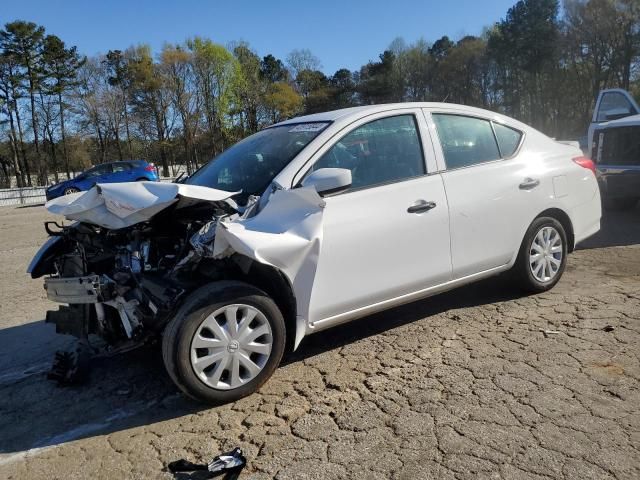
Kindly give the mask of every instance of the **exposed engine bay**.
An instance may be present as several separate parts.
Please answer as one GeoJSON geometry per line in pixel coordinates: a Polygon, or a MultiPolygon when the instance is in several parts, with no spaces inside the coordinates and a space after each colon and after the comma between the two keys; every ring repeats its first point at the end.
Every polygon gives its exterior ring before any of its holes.
{"type": "MultiPolygon", "coordinates": [[[[248,262],[237,257],[213,259],[213,244],[217,222],[222,218],[241,218],[241,213],[248,214],[258,198],[252,197],[244,208],[238,207],[232,201],[220,202],[200,202],[192,200],[181,206],[179,202],[154,215],[147,221],[117,230],[80,221],[66,227],[50,221],[44,226],[51,237],[45,255],[29,268],[33,277],[46,275],[44,287],[50,300],[68,305],[47,313],[47,322],[55,324],[57,333],[73,335],[82,343],[81,351],[86,355],[89,335],[96,335],[105,341],[108,349],[124,349],[142,344],[160,333],[183,296],[204,283],[227,277],[236,278],[247,273],[248,262]]],[[[62,371],[52,376],[63,381],[73,382],[62,371]]],[[[58,361],[69,362],[69,355],[58,355],[58,361]]],[[[54,365],[54,372],[61,369],[54,365]]]]}
{"type": "Polygon", "coordinates": [[[28,271],[33,278],[45,276],[44,287],[50,300],[66,305],[47,313],[47,322],[55,324],[57,333],[75,336],[79,340],[76,352],[63,352],[57,355],[50,377],[65,383],[74,383],[87,373],[87,358],[96,354],[98,347],[89,339],[98,336],[102,341],[99,349],[109,352],[127,350],[159,338],[185,298],[199,287],[220,280],[241,280],[256,286],[271,296],[285,316],[294,323],[296,346],[305,334],[307,313],[321,235],[321,220],[324,203],[313,188],[273,191],[265,206],[260,210],[260,197],[249,196],[241,206],[231,198],[235,193],[201,187],[145,182],[136,183],[99,185],[88,191],[55,199],[46,204],[47,210],[75,221],[70,226],[46,221],[45,228],[51,237],[33,259],[28,271]]]}
{"type": "MultiPolygon", "coordinates": [[[[207,233],[214,233],[216,220],[211,220],[163,215],[154,220],[123,229],[113,230],[85,223],[78,223],[70,227],[64,227],[53,234],[62,237],[62,253],[53,260],[54,275],[44,280],[48,298],[56,302],[72,304],[72,309],[88,303],[99,306],[90,315],[90,319],[81,331],[77,322],[66,321],[65,307],[58,312],[52,312],[50,317],[55,320],[59,333],[68,333],[79,337],[84,333],[96,333],[113,342],[123,338],[138,338],[153,331],[155,327],[162,326],[162,320],[172,309],[183,293],[192,289],[213,273],[227,269],[226,265],[211,265],[213,261],[205,262],[207,233]]],[[[229,263],[226,259],[214,263],[229,263]]]]}

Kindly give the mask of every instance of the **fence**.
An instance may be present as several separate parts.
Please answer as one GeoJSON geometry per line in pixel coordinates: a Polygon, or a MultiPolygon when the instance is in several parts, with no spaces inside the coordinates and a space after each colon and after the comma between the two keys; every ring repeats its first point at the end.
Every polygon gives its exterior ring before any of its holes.
{"type": "Polygon", "coordinates": [[[22,188],[0,189],[0,206],[25,205],[30,205],[42,203],[46,202],[45,193],[45,187],[26,187],[22,188]]]}
{"type": "MultiPolygon", "coordinates": [[[[32,205],[45,203],[46,201],[45,191],[46,187],[26,187],[24,188],[20,188],[0,189],[0,206],[32,205]]],[[[171,177],[169,178],[161,178],[161,182],[173,182],[176,177],[171,177]]]]}

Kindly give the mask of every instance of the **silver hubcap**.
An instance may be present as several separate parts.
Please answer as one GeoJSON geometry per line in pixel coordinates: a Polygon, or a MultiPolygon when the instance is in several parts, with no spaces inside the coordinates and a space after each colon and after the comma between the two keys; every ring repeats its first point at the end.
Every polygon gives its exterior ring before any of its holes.
{"type": "Polygon", "coordinates": [[[556,276],[560,268],[562,262],[563,252],[562,239],[558,231],[552,227],[547,226],[539,230],[531,243],[529,261],[531,272],[536,279],[541,282],[548,282],[556,276]]]}
{"type": "Polygon", "coordinates": [[[253,306],[242,304],[232,304],[220,308],[209,315],[198,328],[191,342],[190,358],[192,367],[199,379],[209,387],[222,390],[234,389],[243,385],[255,378],[262,370],[266,364],[271,352],[273,339],[271,327],[265,315],[253,306]]]}
{"type": "Polygon", "coordinates": [[[80,190],[78,190],[74,188],[68,188],[64,193],[65,195],[69,195],[75,193],[76,193],[80,190]]]}

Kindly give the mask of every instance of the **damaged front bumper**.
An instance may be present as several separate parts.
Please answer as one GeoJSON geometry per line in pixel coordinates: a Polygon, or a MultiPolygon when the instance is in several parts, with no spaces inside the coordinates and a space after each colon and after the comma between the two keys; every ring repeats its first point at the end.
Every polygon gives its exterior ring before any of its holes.
{"type": "Polygon", "coordinates": [[[102,292],[106,288],[106,283],[98,274],[78,277],[62,278],[51,277],[45,279],[44,284],[48,299],[54,302],[68,304],[90,304],[102,302],[106,299],[102,292]]]}

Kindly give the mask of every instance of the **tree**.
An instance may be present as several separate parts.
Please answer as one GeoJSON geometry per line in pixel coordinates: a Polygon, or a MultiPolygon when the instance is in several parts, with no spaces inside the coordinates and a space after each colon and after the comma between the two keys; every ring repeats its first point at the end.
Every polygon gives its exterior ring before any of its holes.
{"type": "Polygon", "coordinates": [[[323,73],[317,70],[303,70],[298,73],[296,80],[296,86],[298,91],[304,99],[305,113],[312,113],[324,111],[331,108],[331,96],[329,80],[323,73]]]}
{"type": "Polygon", "coordinates": [[[26,154],[23,140],[21,127],[19,127],[20,136],[16,137],[16,125],[14,121],[14,115],[17,117],[16,121],[20,126],[19,119],[18,102],[20,83],[20,78],[15,75],[17,68],[11,55],[2,55],[0,58],[0,94],[1,106],[0,110],[8,119],[10,130],[8,135],[12,153],[13,166],[18,187],[23,187],[27,185],[25,181],[25,171],[28,181],[28,185],[31,186],[31,181],[28,171],[28,165],[26,162],[26,154]],[[21,167],[20,152],[22,153],[22,163],[26,168],[21,167]]]}
{"type": "Polygon", "coordinates": [[[46,81],[45,83],[46,93],[57,97],[58,112],[61,138],[63,150],[63,157],[67,178],[70,178],[70,172],[69,155],[66,138],[65,119],[65,110],[67,106],[64,101],[64,97],[68,94],[77,83],[77,77],[79,68],[84,64],[87,58],[81,58],[77,51],[76,47],[67,48],[64,42],[55,35],[47,35],[44,40],[43,61],[46,81]]]}
{"type": "Polygon", "coordinates": [[[102,61],[106,69],[108,83],[117,90],[118,94],[110,93],[110,102],[112,106],[112,120],[115,138],[117,143],[120,161],[123,159],[122,151],[120,143],[120,116],[124,122],[129,158],[133,157],[130,128],[128,101],[131,82],[131,75],[129,69],[129,60],[125,54],[119,50],[110,50],[102,61]]]}
{"type": "Polygon", "coordinates": [[[440,74],[445,84],[447,101],[469,105],[486,106],[486,101],[483,81],[485,77],[484,70],[486,66],[486,42],[480,38],[472,36],[466,36],[457,42],[448,52],[447,56],[440,63],[440,74]]]}
{"type": "Polygon", "coordinates": [[[336,71],[329,81],[331,87],[332,107],[336,109],[354,106],[357,102],[356,95],[356,84],[353,73],[349,70],[344,68],[336,71]]]}
{"type": "Polygon", "coordinates": [[[163,177],[169,176],[169,160],[167,152],[167,146],[171,129],[169,120],[170,100],[166,79],[162,67],[154,62],[151,56],[151,52],[149,46],[141,46],[136,48],[134,58],[130,61],[129,66],[131,77],[130,93],[131,103],[141,126],[140,130],[144,132],[148,130],[155,134],[155,140],[160,156],[163,177]]]}
{"type": "Polygon", "coordinates": [[[412,101],[425,101],[430,98],[431,92],[430,75],[432,62],[429,51],[429,44],[423,39],[419,39],[416,43],[412,45],[404,52],[405,60],[405,79],[406,99],[412,101]]]}
{"type": "Polygon", "coordinates": [[[295,79],[301,71],[308,70],[314,71],[315,70],[320,70],[322,67],[320,60],[308,49],[293,49],[287,56],[287,65],[292,77],[295,79]]]}
{"type": "MultiPolygon", "coordinates": [[[[73,90],[74,111],[79,117],[79,126],[82,132],[89,135],[92,142],[96,144],[99,153],[95,163],[103,163],[107,161],[110,137],[114,135],[114,110],[118,113],[118,99],[112,90],[108,82],[108,77],[102,57],[94,57],[88,59],[78,71],[77,82],[73,90]],[[114,99],[116,104],[114,108],[114,99]]],[[[121,155],[121,149],[119,141],[116,149],[121,155]]],[[[115,121],[119,125],[119,116],[115,121]]]]}
{"type": "Polygon", "coordinates": [[[540,128],[544,128],[550,103],[542,87],[552,75],[557,64],[558,40],[560,32],[558,20],[558,0],[521,0],[508,10],[506,18],[497,24],[489,38],[489,50],[500,69],[505,106],[508,112],[540,128]]]}
{"type": "Polygon", "coordinates": [[[368,104],[385,103],[393,101],[394,96],[393,89],[394,82],[393,71],[395,60],[395,56],[391,51],[386,50],[379,56],[380,62],[370,62],[361,68],[360,75],[359,93],[364,104],[368,104]]]}
{"type": "Polygon", "coordinates": [[[0,47],[6,55],[13,57],[18,65],[25,71],[24,77],[26,81],[30,102],[32,131],[34,136],[35,158],[41,184],[47,184],[47,171],[46,164],[40,157],[38,118],[36,110],[36,94],[40,87],[41,75],[40,65],[42,53],[42,44],[44,36],[44,28],[31,22],[17,21],[5,24],[5,29],[0,31],[0,47]]]}
{"type": "Polygon", "coordinates": [[[194,168],[197,168],[197,156],[194,143],[200,121],[201,108],[200,99],[197,93],[197,86],[191,54],[180,46],[165,45],[161,53],[161,67],[165,75],[168,90],[171,98],[172,106],[178,114],[182,130],[182,140],[184,147],[187,172],[190,175],[194,168]]]}
{"type": "Polygon", "coordinates": [[[188,41],[187,45],[191,53],[191,59],[196,89],[199,96],[206,125],[212,146],[211,154],[215,155],[227,145],[227,120],[230,113],[232,104],[236,101],[241,78],[240,64],[226,48],[207,39],[197,37],[192,40],[188,41]]]}
{"type": "Polygon", "coordinates": [[[251,134],[257,132],[259,127],[260,109],[263,107],[266,88],[266,83],[263,78],[261,70],[261,63],[260,59],[250,48],[248,44],[244,43],[240,43],[233,48],[233,54],[239,63],[240,71],[237,88],[238,102],[236,112],[240,117],[242,134],[251,134]]]}
{"type": "Polygon", "coordinates": [[[273,123],[292,117],[299,112],[303,104],[303,99],[290,85],[284,82],[277,82],[270,85],[265,98],[265,104],[269,112],[269,115],[273,123]]]}
{"type": "Polygon", "coordinates": [[[281,60],[275,58],[273,55],[270,54],[262,58],[260,69],[262,78],[270,83],[283,82],[288,82],[290,78],[289,73],[281,60]]]}

